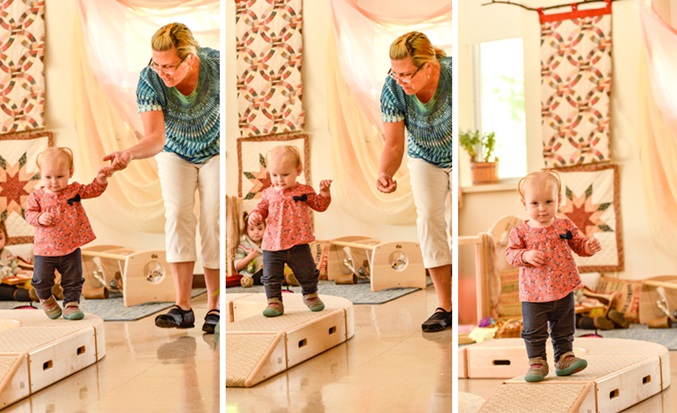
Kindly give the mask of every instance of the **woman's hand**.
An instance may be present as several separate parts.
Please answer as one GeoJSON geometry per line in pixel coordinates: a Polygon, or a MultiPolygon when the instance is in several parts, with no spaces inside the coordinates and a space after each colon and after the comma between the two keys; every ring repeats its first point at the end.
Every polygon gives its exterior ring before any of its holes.
{"type": "Polygon", "coordinates": [[[397,182],[388,173],[380,173],[376,183],[376,186],[379,191],[383,193],[389,193],[394,192],[397,188],[397,182]]]}
{"type": "Polygon", "coordinates": [[[131,152],[127,150],[121,151],[116,151],[109,154],[104,157],[102,161],[111,161],[111,167],[113,171],[117,171],[125,169],[128,165],[132,158],[131,152]]]}

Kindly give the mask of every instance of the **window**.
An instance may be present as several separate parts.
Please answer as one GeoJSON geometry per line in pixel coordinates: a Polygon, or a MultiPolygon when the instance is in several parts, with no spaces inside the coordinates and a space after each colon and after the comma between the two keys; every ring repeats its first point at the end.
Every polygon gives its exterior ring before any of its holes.
{"type": "Polygon", "coordinates": [[[476,55],[476,77],[477,81],[475,94],[477,98],[475,112],[477,117],[476,122],[482,132],[496,132],[496,143],[495,156],[499,158],[499,178],[503,179],[524,176],[527,170],[526,147],[526,129],[524,99],[524,80],[523,47],[522,38],[501,40],[481,43],[477,46],[476,55]]]}

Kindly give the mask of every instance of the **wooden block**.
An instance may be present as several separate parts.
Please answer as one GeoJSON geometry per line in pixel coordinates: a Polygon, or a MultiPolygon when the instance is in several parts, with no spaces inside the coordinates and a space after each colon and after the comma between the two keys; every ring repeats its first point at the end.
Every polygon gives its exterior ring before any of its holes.
{"type": "Polygon", "coordinates": [[[346,335],[345,312],[342,310],[335,310],[328,313],[325,309],[326,314],[308,323],[286,331],[287,366],[290,368],[345,341],[346,335]]]}
{"type": "Polygon", "coordinates": [[[468,378],[467,367],[467,356],[466,349],[464,348],[460,348],[458,352],[458,375],[459,379],[463,379],[468,378]]]}
{"type": "Polygon", "coordinates": [[[467,378],[510,378],[524,373],[527,368],[528,356],[523,342],[520,338],[521,345],[513,345],[516,343],[510,339],[496,339],[485,343],[496,343],[496,346],[484,345],[485,346],[475,345],[466,347],[467,378]],[[501,346],[503,340],[511,340],[513,346],[501,346]]]}
{"type": "Polygon", "coordinates": [[[370,278],[372,291],[378,291],[389,288],[404,288],[409,287],[422,288],[426,288],[426,275],[419,244],[410,242],[388,242],[377,245],[374,250],[371,262],[371,274],[370,278]]]}
{"type": "Polygon", "coordinates": [[[95,337],[92,327],[73,333],[43,347],[29,351],[29,363],[31,386],[31,394],[90,365],[97,361],[95,337]]]}
{"type": "Polygon", "coordinates": [[[20,354],[0,354],[0,410],[13,403],[30,395],[30,381],[28,363],[28,353],[22,353],[20,354]]]}
{"type": "Polygon", "coordinates": [[[165,251],[147,251],[131,253],[126,257],[124,268],[123,287],[123,298],[125,307],[147,302],[175,302],[175,291],[171,273],[165,257],[165,251]]]}
{"type": "Polygon", "coordinates": [[[343,249],[345,243],[359,242],[365,240],[369,240],[370,238],[362,236],[348,236],[332,240],[329,248],[327,268],[327,272],[328,280],[332,280],[339,284],[356,284],[356,278],[352,272],[345,266],[343,261],[346,256],[343,249]]]}
{"type": "Polygon", "coordinates": [[[633,365],[617,371],[607,376],[599,378],[595,380],[596,386],[598,412],[619,412],[626,409],[631,406],[656,394],[661,391],[661,381],[660,360],[656,355],[633,365]]]}

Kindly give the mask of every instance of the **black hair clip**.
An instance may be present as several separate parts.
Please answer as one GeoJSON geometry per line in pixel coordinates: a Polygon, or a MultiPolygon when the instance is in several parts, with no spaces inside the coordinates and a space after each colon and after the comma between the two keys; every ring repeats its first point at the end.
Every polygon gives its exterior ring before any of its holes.
{"type": "Polygon", "coordinates": [[[298,201],[305,202],[307,201],[307,196],[308,195],[304,194],[300,196],[293,196],[294,201],[298,201]]]}
{"type": "Polygon", "coordinates": [[[79,194],[77,194],[72,198],[68,199],[67,202],[69,205],[73,205],[76,202],[80,202],[81,200],[81,198],[79,194]]]}
{"type": "Polygon", "coordinates": [[[567,240],[571,240],[573,239],[573,235],[572,235],[571,231],[568,231],[564,234],[559,234],[559,237],[562,239],[567,240]]]}

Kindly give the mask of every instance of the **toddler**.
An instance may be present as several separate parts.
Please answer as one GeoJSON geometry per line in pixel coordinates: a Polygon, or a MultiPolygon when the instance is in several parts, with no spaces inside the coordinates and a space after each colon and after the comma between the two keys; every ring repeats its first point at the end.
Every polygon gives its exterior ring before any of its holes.
{"type": "Polygon", "coordinates": [[[325,305],[318,296],[317,291],[319,272],[314,261],[309,244],[315,239],[312,230],[312,224],[308,208],[321,212],[327,209],[331,201],[330,187],[332,180],[321,180],[319,195],[308,185],[297,183],[296,179],[302,172],[301,159],[297,149],[292,146],[279,146],[272,149],[266,156],[267,165],[272,185],[262,192],[262,199],[254,210],[249,214],[248,225],[258,225],[266,219],[267,223],[262,243],[263,257],[263,273],[262,280],[268,301],[268,305],[262,313],[267,317],[275,317],[284,314],[282,298],[282,285],[285,280],[284,271],[285,263],[290,267],[302,288],[303,300],[311,311],[322,311],[325,305]]]}
{"type": "Polygon", "coordinates": [[[82,199],[97,197],[103,193],[107,186],[107,180],[114,171],[109,167],[101,168],[91,184],[68,183],[74,171],[72,150],[65,148],[50,147],[38,155],[36,161],[41,177],[40,185],[28,197],[25,217],[29,224],[35,227],[34,238],[34,271],[32,284],[47,316],[52,320],[62,316],[62,310],[52,292],[56,269],[61,275],[61,285],[63,289],[64,318],[71,320],[83,319],[84,315],[78,307],[84,281],[82,271],[80,247],[96,239],[81,202],[82,199]]]}
{"type": "Polygon", "coordinates": [[[242,235],[240,242],[235,252],[234,263],[234,268],[244,277],[239,281],[243,287],[249,287],[253,285],[262,285],[261,279],[263,272],[263,260],[262,256],[263,252],[261,248],[265,226],[264,222],[260,222],[256,225],[248,223],[248,214],[244,213],[244,221],[246,229],[246,233],[242,235]]]}
{"type": "MultiPolygon", "coordinates": [[[[17,260],[11,252],[5,247],[8,237],[4,221],[0,221],[0,280],[7,279],[14,277],[21,271],[17,260]]],[[[29,290],[23,287],[24,283],[12,285],[3,283],[0,283],[0,300],[5,301],[31,301],[29,294],[29,290]]]]}
{"type": "Polygon", "coordinates": [[[556,172],[545,170],[531,173],[518,182],[518,191],[529,218],[510,232],[506,256],[508,262],[514,266],[519,266],[519,293],[524,324],[521,336],[525,341],[529,362],[529,368],[525,376],[526,382],[537,382],[543,380],[549,372],[546,356],[546,343],[549,325],[554,353],[556,375],[565,377],[587,368],[587,361],[576,357],[572,351],[575,328],[575,304],[574,291],[583,287],[571,250],[580,256],[591,256],[602,249],[598,239],[584,237],[570,219],[555,217],[560,204],[561,182],[556,172]]]}

